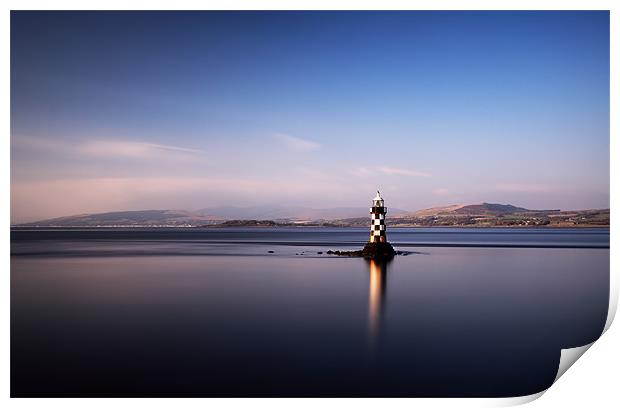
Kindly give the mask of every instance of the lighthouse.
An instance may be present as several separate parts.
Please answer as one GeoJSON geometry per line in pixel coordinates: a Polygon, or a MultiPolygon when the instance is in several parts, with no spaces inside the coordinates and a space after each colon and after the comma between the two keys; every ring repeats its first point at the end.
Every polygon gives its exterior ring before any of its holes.
{"type": "Polygon", "coordinates": [[[387,209],[384,204],[384,200],[381,196],[378,190],[377,194],[373,200],[370,210],[371,217],[370,238],[362,250],[352,251],[327,251],[327,254],[332,254],[340,256],[360,256],[369,259],[388,261],[400,252],[395,251],[391,244],[387,241],[386,226],[386,217],[387,209]]]}
{"type": "Polygon", "coordinates": [[[372,207],[370,208],[371,220],[371,227],[370,238],[369,242],[376,243],[382,243],[387,242],[385,219],[385,216],[387,212],[387,209],[384,205],[384,201],[379,192],[377,190],[377,194],[374,198],[372,207]]]}
{"type": "Polygon", "coordinates": [[[367,258],[378,259],[388,259],[393,257],[397,253],[387,239],[386,226],[386,217],[387,209],[385,206],[384,200],[381,196],[378,190],[377,194],[374,198],[370,210],[371,217],[370,234],[369,242],[367,243],[362,251],[362,255],[367,258]]]}

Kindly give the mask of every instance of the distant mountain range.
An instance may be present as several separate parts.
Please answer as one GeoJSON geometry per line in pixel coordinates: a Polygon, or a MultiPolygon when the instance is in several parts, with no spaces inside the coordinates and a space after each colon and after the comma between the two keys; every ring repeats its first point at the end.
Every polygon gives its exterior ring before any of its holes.
{"type": "MultiPolygon", "coordinates": [[[[75,226],[79,227],[94,226],[190,226],[213,225],[236,220],[270,220],[282,223],[305,223],[357,217],[365,217],[368,213],[368,208],[354,207],[341,207],[321,209],[315,209],[307,207],[259,206],[246,207],[223,206],[219,207],[206,208],[195,211],[175,210],[151,210],[123,211],[89,214],[81,214],[37,221],[28,223],[18,224],[18,226],[34,226],[45,227],[58,226],[62,227],[75,226]]],[[[407,214],[404,210],[390,208],[390,214],[407,214]]]]}
{"type": "Polygon", "coordinates": [[[209,224],[226,221],[224,219],[182,210],[141,210],[139,211],[124,211],[89,214],[82,214],[43,220],[29,223],[19,224],[16,226],[29,226],[50,227],[54,226],[67,227],[110,226],[171,226],[194,225],[209,224]]]}
{"type": "MultiPolygon", "coordinates": [[[[155,210],[125,211],[75,215],[15,225],[26,227],[159,227],[182,226],[192,227],[203,226],[276,226],[299,225],[330,226],[368,226],[368,208],[343,207],[323,209],[315,209],[304,207],[293,207],[263,206],[245,207],[223,206],[192,211],[178,210],[155,210]]],[[[463,204],[425,209],[413,212],[390,208],[387,223],[392,226],[490,226],[609,226],[609,210],[562,211],[558,209],[548,210],[532,210],[507,204],[482,203],[467,205],[463,204]]]]}

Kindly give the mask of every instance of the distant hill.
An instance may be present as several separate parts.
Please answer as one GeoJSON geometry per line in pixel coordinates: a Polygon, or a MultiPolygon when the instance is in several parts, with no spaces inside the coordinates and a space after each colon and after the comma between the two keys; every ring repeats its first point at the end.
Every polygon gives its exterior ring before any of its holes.
{"type": "MultiPolygon", "coordinates": [[[[443,207],[437,207],[416,211],[410,215],[420,217],[428,216],[454,214],[475,215],[493,215],[508,214],[522,212],[527,212],[534,211],[528,209],[508,204],[481,203],[468,205],[462,204],[443,207]]],[[[535,210],[538,211],[560,211],[558,210],[535,210]]]]}
{"type": "Polygon", "coordinates": [[[18,226],[27,226],[48,227],[59,226],[70,227],[107,226],[185,226],[211,224],[222,221],[216,217],[209,216],[205,216],[181,210],[143,210],[139,211],[129,211],[111,212],[92,214],[84,214],[62,217],[22,224],[18,226]]]}
{"type": "Polygon", "coordinates": [[[439,207],[435,207],[419,210],[413,213],[408,214],[406,215],[421,217],[439,215],[437,214],[449,213],[464,207],[466,206],[462,204],[458,204],[456,205],[447,206],[439,207]]]}

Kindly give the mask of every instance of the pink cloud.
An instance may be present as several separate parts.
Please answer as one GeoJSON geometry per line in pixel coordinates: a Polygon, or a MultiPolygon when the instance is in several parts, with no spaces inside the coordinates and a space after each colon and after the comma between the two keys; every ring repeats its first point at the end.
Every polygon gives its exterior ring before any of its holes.
{"type": "Polygon", "coordinates": [[[429,173],[413,170],[400,168],[384,167],[378,167],[377,169],[383,173],[387,175],[395,175],[415,177],[430,177],[429,173]]]}
{"type": "Polygon", "coordinates": [[[398,168],[381,166],[377,166],[371,168],[361,167],[350,170],[349,173],[359,177],[363,177],[380,174],[391,176],[423,177],[429,177],[432,175],[430,173],[414,170],[402,168],[398,168]]]}
{"type": "Polygon", "coordinates": [[[54,138],[40,138],[24,136],[13,136],[11,140],[12,146],[21,147],[29,149],[60,153],[78,156],[83,156],[103,158],[127,158],[145,160],[162,160],[179,159],[184,160],[197,158],[205,153],[201,150],[184,147],[129,140],[115,139],[95,139],[79,141],[72,141],[54,138]]]}

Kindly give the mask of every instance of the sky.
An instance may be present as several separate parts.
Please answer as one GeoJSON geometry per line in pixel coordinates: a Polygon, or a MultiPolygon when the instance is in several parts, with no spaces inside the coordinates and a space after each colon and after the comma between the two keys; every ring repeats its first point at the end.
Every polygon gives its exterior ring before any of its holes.
{"type": "Polygon", "coordinates": [[[388,206],[408,210],[462,203],[499,202],[535,209],[609,208],[609,15],[608,11],[449,12],[12,12],[11,17],[11,222],[16,223],[74,214],[124,210],[159,209],[199,209],[220,206],[278,205],[323,208],[368,206],[379,188],[388,206]]]}

